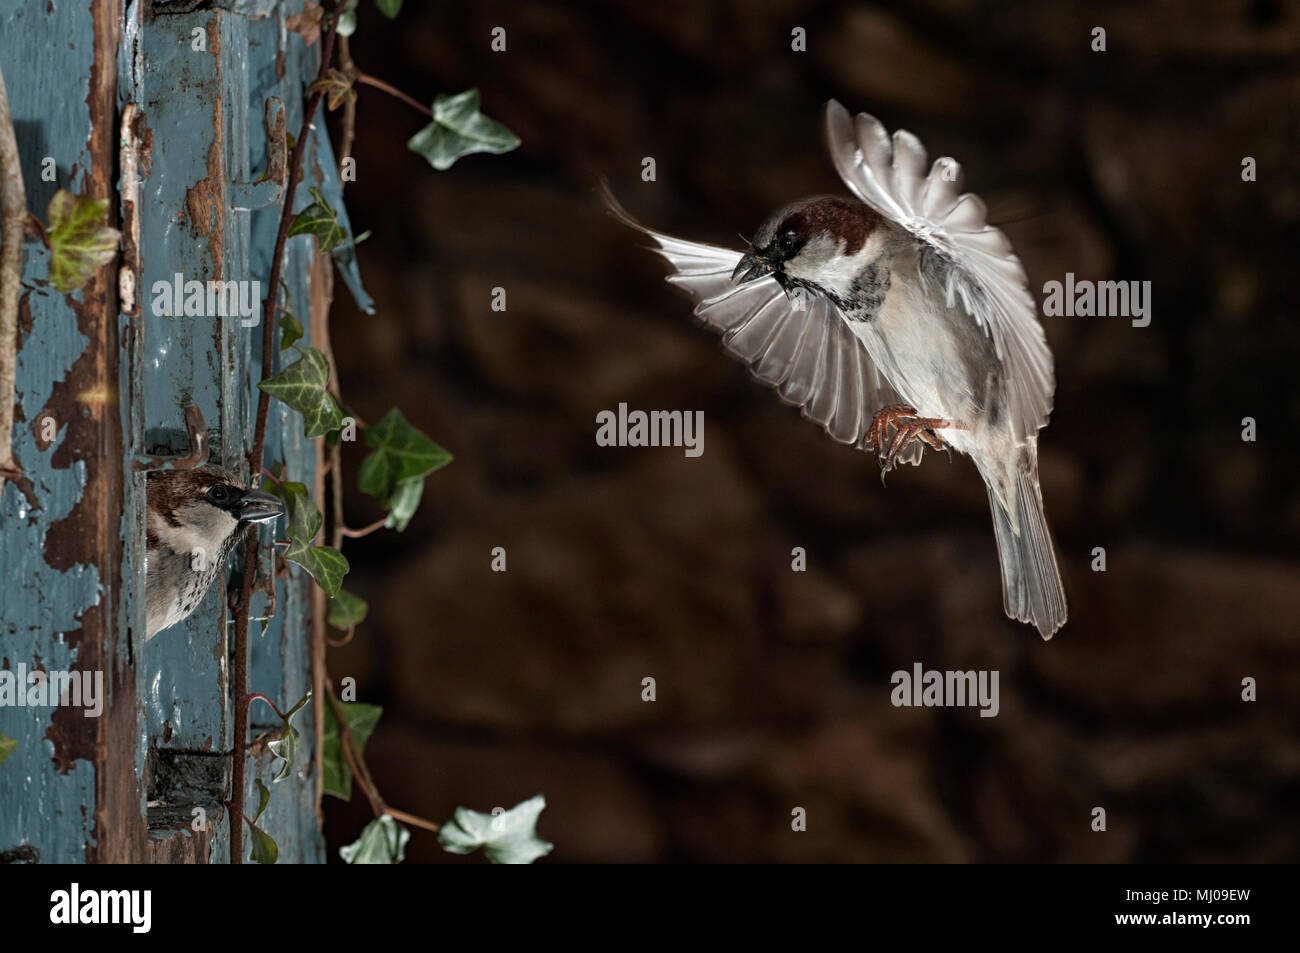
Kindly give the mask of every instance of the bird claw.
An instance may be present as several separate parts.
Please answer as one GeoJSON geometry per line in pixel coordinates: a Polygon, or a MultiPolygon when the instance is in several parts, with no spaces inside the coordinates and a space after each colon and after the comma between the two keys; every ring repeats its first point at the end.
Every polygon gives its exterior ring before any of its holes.
{"type": "Polygon", "coordinates": [[[950,451],[950,445],[934,431],[938,429],[957,426],[945,419],[920,417],[914,407],[899,404],[886,406],[875,413],[867,432],[867,443],[875,450],[881,469],[882,485],[887,473],[897,465],[899,455],[917,439],[934,450],[950,451]],[[891,440],[888,434],[891,428],[895,431],[891,440]]]}

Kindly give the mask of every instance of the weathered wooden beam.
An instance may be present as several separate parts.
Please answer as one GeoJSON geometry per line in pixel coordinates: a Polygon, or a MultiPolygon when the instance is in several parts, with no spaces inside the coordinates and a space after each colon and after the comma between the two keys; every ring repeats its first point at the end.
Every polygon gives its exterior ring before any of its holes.
{"type": "MultiPolygon", "coordinates": [[[[131,545],[122,532],[138,499],[124,479],[125,447],[119,385],[123,374],[115,269],[102,267],[81,291],[62,295],[47,284],[48,254],[31,242],[25,270],[17,365],[19,405],[16,409],[15,454],[24,478],[0,502],[7,546],[0,547],[0,576],[5,579],[0,667],[13,671],[19,665],[54,672],[90,673],[107,691],[101,712],[94,718],[83,708],[0,709],[0,731],[18,738],[19,748],[0,769],[0,852],[28,845],[45,861],[130,862],[147,858],[142,779],[142,735],[134,656],[140,634],[128,625],[131,545]]],[[[119,0],[93,0],[83,5],[25,5],[1,14],[0,52],[8,79],[23,159],[29,208],[41,217],[55,186],[109,202],[111,221],[116,222],[117,69],[122,12],[119,0]],[[57,182],[49,182],[50,160],[58,171],[57,182]]]]}

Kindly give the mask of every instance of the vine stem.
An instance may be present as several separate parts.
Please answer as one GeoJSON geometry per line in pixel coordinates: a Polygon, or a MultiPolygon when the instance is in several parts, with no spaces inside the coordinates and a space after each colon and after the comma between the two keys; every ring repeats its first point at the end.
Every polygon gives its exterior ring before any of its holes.
{"type": "Polygon", "coordinates": [[[0,73],[0,213],[4,216],[0,220],[0,494],[4,490],[5,476],[16,477],[20,472],[12,454],[12,434],[14,414],[17,325],[25,221],[28,215],[15,133],[3,77],[0,73]]]}
{"type": "MultiPolygon", "coordinates": [[[[344,188],[343,174],[345,161],[351,156],[355,137],[356,96],[349,96],[345,99],[339,154],[339,167],[340,191],[344,188]]],[[[339,64],[345,74],[355,75],[356,71],[355,64],[351,57],[349,37],[343,35],[339,40],[339,64]]]]}
{"type": "Polygon", "coordinates": [[[341,702],[336,698],[332,682],[326,680],[329,687],[328,698],[339,727],[340,748],[349,767],[371,806],[374,816],[378,818],[386,814],[397,820],[435,833],[440,829],[440,825],[427,819],[387,806],[356,746],[355,740],[342,708],[341,702]]]}
{"type": "Polygon", "coordinates": [[[339,528],[340,535],[351,538],[360,538],[381,529],[386,525],[387,517],[382,517],[373,523],[359,529],[355,529],[342,525],[339,528]]]}
{"type": "Polygon", "coordinates": [[[377,78],[358,71],[355,75],[355,81],[382,91],[400,100],[415,109],[432,118],[433,114],[431,109],[423,105],[413,98],[395,87],[377,78]]]}
{"type": "Polygon", "coordinates": [[[355,634],[356,626],[354,625],[349,627],[345,636],[337,640],[327,637],[326,642],[329,647],[343,647],[349,644],[353,639],[355,634]]]}
{"type": "Polygon", "coordinates": [[[244,708],[251,706],[252,702],[256,700],[260,700],[264,702],[272,708],[281,720],[285,720],[286,717],[269,697],[261,693],[252,693],[244,696],[243,701],[244,708]]]}
{"type": "Polygon", "coordinates": [[[396,809],[391,807],[386,807],[387,813],[395,819],[430,831],[435,833],[440,829],[440,825],[429,821],[425,819],[396,809]]]}
{"type": "MultiPolygon", "coordinates": [[[[294,217],[293,204],[313,118],[323,97],[323,90],[317,90],[308,100],[290,159],[281,217],[273,254],[268,296],[264,302],[262,352],[263,380],[270,375],[274,359],[274,331],[278,292],[289,229],[294,217]]],[[[248,673],[248,629],[259,551],[258,527],[252,525],[246,535],[246,551],[235,621],[234,689],[241,697],[247,693],[248,673]]],[[[231,798],[229,808],[232,817],[244,817],[248,723],[247,706],[236,705],[231,798]]],[[[250,473],[258,474],[262,472],[270,394],[259,390],[254,443],[249,458],[250,473]]],[[[331,65],[339,20],[347,4],[339,2],[332,13],[327,34],[322,45],[318,79],[326,74],[331,65]]],[[[230,826],[232,864],[243,864],[243,827],[233,822],[230,826]]]]}

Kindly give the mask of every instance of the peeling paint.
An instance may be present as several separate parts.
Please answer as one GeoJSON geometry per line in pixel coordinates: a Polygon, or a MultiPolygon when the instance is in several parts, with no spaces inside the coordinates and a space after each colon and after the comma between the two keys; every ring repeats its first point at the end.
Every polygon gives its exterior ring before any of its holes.
{"type": "MultiPolygon", "coordinates": [[[[0,61],[25,63],[10,84],[31,207],[42,210],[58,185],[102,197],[117,192],[124,248],[119,270],[104,269],[86,291],[61,296],[47,286],[48,252],[34,241],[27,244],[20,323],[14,447],[28,473],[21,492],[0,496],[0,573],[18,583],[0,588],[0,643],[9,657],[37,659],[50,668],[102,667],[109,683],[110,714],[91,730],[67,713],[0,710],[0,730],[20,741],[0,773],[0,859],[74,862],[89,860],[224,860],[229,852],[229,824],[212,789],[178,793],[211,807],[212,829],[197,838],[181,823],[185,805],[147,807],[142,779],[156,769],[155,758],[180,752],[226,765],[231,747],[228,626],[218,586],[186,622],[143,646],[143,478],[128,467],[135,454],[169,452],[187,440],[182,407],[193,403],[210,422],[209,442],[226,465],[241,465],[249,443],[260,363],[260,328],[244,329],[236,321],[172,320],[154,316],[146,305],[153,281],[181,272],[188,278],[259,278],[268,274],[279,209],[231,208],[232,182],[250,182],[249,170],[266,168],[266,141],[248,115],[279,96],[290,130],[302,121],[303,87],[315,71],[318,49],[283,43],[283,11],[300,9],[303,1],[237,3],[238,9],[276,14],[255,20],[222,9],[144,19],[144,0],[79,0],[45,6],[0,4],[0,61]],[[59,155],[59,183],[40,182],[40,159],[59,155]],[[194,26],[207,31],[207,53],[193,53],[187,40],[194,26]],[[57,422],[50,440],[40,422],[49,415],[57,422]],[[119,295],[120,314],[103,306],[119,295]],[[120,180],[111,182],[116,155],[120,180]]],[[[313,586],[297,566],[273,580],[278,615],[251,647],[250,687],[292,704],[311,684],[308,639],[313,586]]],[[[277,830],[283,861],[323,861],[311,779],[297,778],[277,788],[267,822],[277,830]]],[[[271,417],[266,450],[311,484],[317,480],[315,445],[303,438],[297,415],[277,410],[271,417]]],[[[323,284],[310,240],[294,239],[287,250],[285,276],[295,307],[319,308],[323,284]]],[[[310,169],[346,222],[323,122],[309,138],[310,169]]],[[[277,770],[272,755],[252,755],[248,783],[277,770]]],[[[354,262],[337,261],[355,294],[360,288],[354,262]]]]}

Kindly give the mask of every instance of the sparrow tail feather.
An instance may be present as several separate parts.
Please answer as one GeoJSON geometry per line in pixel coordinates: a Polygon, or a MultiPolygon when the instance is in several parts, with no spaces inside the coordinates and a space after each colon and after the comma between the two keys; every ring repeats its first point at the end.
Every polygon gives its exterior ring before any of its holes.
{"type": "Polygon", "coordinates": [[[1067,616],[1066,598],[1044,513],[1038,478],[1037,456],[1033,447],[1026,447],[1015,471],[1015,482],[1008,504],[1015,507],[1019,533],[991,487],[989,493],[1003,582],[1004,610],[1009,617],[1034,625],[1046,641],[1065,623],[1067,616]]]}

